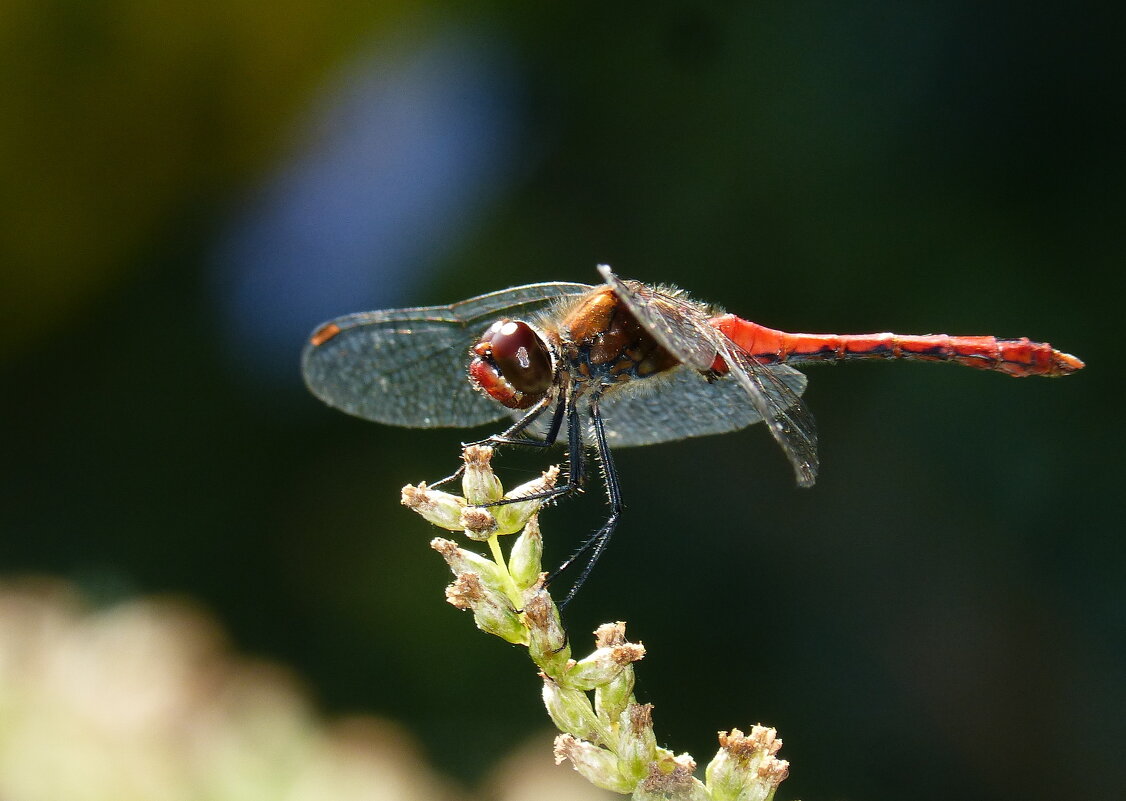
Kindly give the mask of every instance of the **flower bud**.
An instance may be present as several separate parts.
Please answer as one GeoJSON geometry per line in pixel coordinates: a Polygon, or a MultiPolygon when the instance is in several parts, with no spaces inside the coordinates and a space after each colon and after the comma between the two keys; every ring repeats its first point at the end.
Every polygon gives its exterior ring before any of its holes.
{"type": "Polygon", "coordinates": [[[569,734],[563,734],[556,737],[554,749],[556,764],[560,764],[565,760],[569,760],[577,772],[596,786],[622,794],[632,792],[637,782],[629,782],[619,775],[617,768],[617,760],[614,754],[589,742],[577,739],[569,734]]]}
{"type": "Polygon", "coordinates": [[[559,730],[583,739],[601,739],[602,728],[595,715],[589,699],[583,692],[562,686],[548,676],[542,674],[544,679],[543,698],[549,715],[559,730]]]}
{"type": "Polygon", "coordinates": [[[472,610],[477,628],[517,644],[527,644],[527,630],[520,615],[516,611],[504,591],[499,572],[496,565],[471,552],[464,551],[448,540],[436,539],[430,544],[443,555],[455,573],[457,579],[446,588],[446,600],[457,608],[472,610]]]}
{"type": "Polygon", "coordinates": [[[564,669],[570,657],[571,651],[566,633],[562,626],[558,610],[549,595],[539,584],[524,594],[524,611],[529,633],[529,655],[540,668],[551,675],[559,675],[564,669]]]}
{"type": "MultiPolygon", "coordinates": [[[[545,498],[539,497],[524,501],[518,501],[491,508],[497,520],[497,534],[502,535],[514,533],[520,530],[545,502],[545,498]]],[[[515,499],[533,496],[555,488],[560,470],[557,466],[552,466],[538,478],[517,487],[504,495],[505,499],[515,499]]]]}
{"type": "Polygon", "coordinates": [[[619,772],[636,784],[646,777],[649,771],[649,766],[656,758],[656,742],[652,724],[652,705],[631,703],[624,712],[618,729],[619,745],[617,751],[619,758],[619,772]]]}
{"type": "Polygon", "coordinates": [[[485,589],[504,594],[506,586],[506,576],[497,564],[480,555],[458,547],[456,543],[440,538],[435,538],[430,542],[431,547],[442,555],[455,576],[460,576],[465,573],[474,573],[480,576],[481,582],[485,589]]]}
{"type": "MultiPolygon", "coordinates": [[[[527,645],[527,631],[524,627],[519,617],[509,605],[490,602],[474,607],[473,611],[475,623],[480,630],[497,636],[512,644],[527,645]]],[[[490,596],[490,601],[499,600],[494,596],[490,596]]]]}
{"type": "Polygon", "coordinates": [[[470,506],[463,509],[459,521],[467,537],[474,540],[481,541],[486,540],[496,532],[497,522],[489,509],[474,506],[470,506]]]}
{"type": "MultiPolygon", "coordinates": [[[[632,695],[635,681],[634,671],[632,665],[628,665],[610,681],[595,688],[595,708],[601,719],[608,723],[616,721],[629,703],[633,701],[632,695]]],[[[602,649],[626,644],[625,623],[620,621],[616,623],[607,623],[600,626],[594,631],[597,648],[602,649]]]]}
{"type": "Polygon", "coordinates": [[[616,721],[625,709],[627,705],[633,701],[633,692],[635,681],[635,674],[632,665],[627,665],[620,673],[607,683],[595,688],[595,709],[602,720],[609,722],[616,721]]]}
{"type": "Polygon", "coordinates": [[[462,478],[462,485],[464,497],[470,505],[479,506],[502,499],[503,494],[502,484],[491,469],[491,460],[494,453],[493,447],[472,445],[464,448],[463,455],[465,469],[462,478]]]}
{"type": "Polygon", "coordinates": [[[720,749],[706,769],[706,779],[708,788],[715,800],[764,801],[771,796],[775,788],[788,776],[788,763],[775,757],[782,744],[775,729],[756,725],[748,736],[738,729],[719,733],[720,749]]]}
{"type": "Polygon", "coordinates": [[[515,644],[527,644],[527,631],[521,619],[504,594],[488,590],[481,585],[479,575],[471,573],[461,574],[447,589],[446,593],[448,602],[460,608],[471,608],[478,628],[515,644]]]}
{"type": "Polygon", "coordinates": [[[445,593],[447,602],[461,610],[470,610],[484,599],[485,591],[481,584],[479,575],[474,573],[463,573],[456,578],[454,582],[447,586],[445,593]]]}
{"type": "Polygon", "coordinates": [[[540,577],[542,569],[542,559],[543,543],[537,517],[533,515],[528,521],[522,533],[516,540],[509,554],[509,571],[518,589],[522,591],[531,588],[540,577]]]}
{"type": "Polygon", "coordinates": [[[418,513],[429,522],[445,529],[453,531],[464,529],[461,523],[461,515],[466,504],[464,499],[442,491],[429,489],[424,482],[417,486],[409,485],[403,487],[401,494],[401,504],[418,513]]]}
{"type": "MultiPolygon", "coordinates": [[[[757,774],[760,783],[770,788],[770,792],[789,776],[789,762],[775,757],[767,757],[758,769],[757,774]]],[[[769,799],[769,793],[764,797],[769,799]]]]}
{"type": "Polygon", "coordinates": [[[588,656],[574,664],[565,674],[567,684],[581,690],[590,690],[608,683],[615,678],[628,665],[643,658],[646,649],[640,644],[626,643],[621,645],[598,649],[588,656]]]}

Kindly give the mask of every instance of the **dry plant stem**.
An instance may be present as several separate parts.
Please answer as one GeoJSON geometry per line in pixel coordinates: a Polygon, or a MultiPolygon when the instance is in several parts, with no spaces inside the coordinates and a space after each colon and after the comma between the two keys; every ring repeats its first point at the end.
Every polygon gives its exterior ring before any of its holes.
{"type": "Polygon", "coordinates": [[[490,468],[492,448],[470,445],[464,452],[463,497],[432,490],[423,484],[403,488],[402,502],[434,524],[487,543],[493,560],[461,548],[451,540],[435,538],[430,545],[445,558],[456,578],[446,591],[447,601],[459,608],[472,611],[477,628],[526,647],[543,680],[543,701],[553,722],[561,732],[554,745],[557,764],[569,759],[574,769],[597,786],[640,799],[690,799],[702,801],[769,801],[788,773],[788,763],[775,756],[782,744],[774,729],[755,725],[748,735],[737,729],[719,733],[719,750],[704,771],[704,780],[696,779],[696,763],[689,754],[676,755],[656,744],[650,704],[638,704],[633,694],[635,662],[646,656],[643,645],[626,641],[624,622],[603,624],[595,632],[595,650],[580,660],[573,659],[558,609],[545,587],[541,563],[542,537],[537,518],[541,499],[481,508],[480,504],[527,497],[555,486],[558,468],[506,494],[490,468]],[[519,531],[506,562],[498,539],[519,531]]]}

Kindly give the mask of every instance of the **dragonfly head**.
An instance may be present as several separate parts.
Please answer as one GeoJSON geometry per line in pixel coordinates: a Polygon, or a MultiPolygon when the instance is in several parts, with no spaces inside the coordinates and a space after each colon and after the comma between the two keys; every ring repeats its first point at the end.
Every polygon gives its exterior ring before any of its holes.
{"type": "Polygon", "coordinates": [[[555,361],[544,337],[526,322],[503,319],[490,326],[471,350],[473,358],[469,366],[469,378],[482,391],[508,408],[526,409],[543,399],[554,381],[555,361]]]}

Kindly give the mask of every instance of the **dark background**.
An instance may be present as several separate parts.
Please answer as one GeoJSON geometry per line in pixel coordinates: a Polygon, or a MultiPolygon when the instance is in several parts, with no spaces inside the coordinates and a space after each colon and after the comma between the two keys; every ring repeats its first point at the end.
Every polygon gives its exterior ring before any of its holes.
{"type": "MultiPolygon", "coordinates": [[[[537,679],[521,651],[484,637],[441,599],[447,569],[425,545],[436,532],[397,504],[399,486],[449,473],[466,432],[395,430],[351,419],[320,405],[301,388],[297,363],[304,334],[323,318],[368,308],[441,302],[539,280],[596,281],[595,263],[608,261],[623,277],[675,282],[752,320],[792,330],[988,333],[1050,340],[1089,364],[1071,379],[1020,381],[948,366],[865,364],[811,369],[807,400],[820,422],[823,470],[817,487],[802,492],[764,430],[618,453],[628,513],[608,554],[566,617],[577,644],[600,622],[623,619],[651,653],[639,669],[638,697],[654,704],[659,739],[706,762],[717,730],[763,721],[779,727],[793,770],[779,797],[815,799],[1111,799],[1126,785],[1126,675],[1120,346],[1124,217],[1122,13],[1102,4],[666,3],[611,9],[592,3],[552,9],[483,4],[472,14],[438,3],[16,3],[0,19],[0,357],[6,474],[0,484],[0,572],[65,575],[101,602],[164,591],[187,595],[212,608],[243,650],[292,664],[328,712],[369,711],[400,719],[422,739],[439,769],[471,782],[515,741],[545,725],[537,679]]],[[[605,514],[597,487],[543,517],[551,560],[559,561],[605,514]]],[[[543,469],[542,455],[504,454],[497,467],[510,486],[543,469]]]]}

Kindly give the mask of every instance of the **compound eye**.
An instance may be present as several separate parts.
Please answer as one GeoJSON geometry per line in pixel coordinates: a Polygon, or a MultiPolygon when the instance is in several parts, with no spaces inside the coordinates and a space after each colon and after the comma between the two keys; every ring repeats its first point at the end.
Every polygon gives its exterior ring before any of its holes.
{"type": "Polygon", "coordinates": [[[553,378],[552,361],[546,345],[537,333],[528,324],[519,321],[506,320],[493,324],[482,338],[482,343],[489,343],[492,359],[500,373],[511,386],[522,393],[541,395],[549,389],[553,378]]]}

